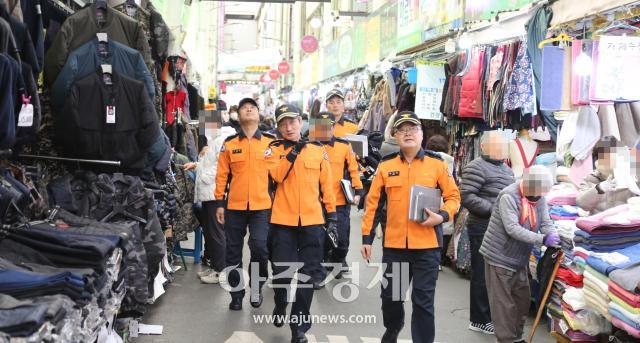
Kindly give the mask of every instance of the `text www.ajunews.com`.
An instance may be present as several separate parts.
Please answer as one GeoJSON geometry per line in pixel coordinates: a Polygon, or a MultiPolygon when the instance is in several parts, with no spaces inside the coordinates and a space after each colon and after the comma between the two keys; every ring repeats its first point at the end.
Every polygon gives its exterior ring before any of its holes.
{"type": "Polygon", "coordinates": [[[302,315],[298,316],[280,315],[253,315],[254,323],[259,324],[272,324],[276,321],[282,322],[286,325],[293,324],[302,324],[306,323],[317,324],[376,324],[378,318],[374,315],[353,315],[335,314],[333,315],[302,315]]]}

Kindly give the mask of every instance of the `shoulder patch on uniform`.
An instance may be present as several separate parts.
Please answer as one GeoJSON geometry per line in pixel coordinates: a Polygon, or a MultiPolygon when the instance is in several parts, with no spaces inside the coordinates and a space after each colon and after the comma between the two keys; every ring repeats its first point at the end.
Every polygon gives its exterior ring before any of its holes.
{"type": "Polygon", "coordinates": [[[273,139],[275,139],[278,138],[274,135],[270,133],[261,131],[262,135],[263,135],[267,137],[273,139]]]}
{"type": "Polygon", "coordinates": [[[381,162],[393,159],[399,155],[398,151],[393,153],[388,154],[384,156],[383,156],[380,162],[381,162]]]}
{"type": "Polygon", "coordinates": [[[335,141],[337,142],[345,144],[350,145],[349,141],[345,140],[346,139],[338,138],[336,136],[335,141]]]}
{"type": "Polygon", "coordinates": [[[239,136],[239,134],[233,134],[235,135],[228,136],[225,140],[225,142],[227,142],[239,136]]]}
{"type": "Polygon", "coordinates": [[[270,147],[266,149],[264,153],[264,157],[271,157],[272,155],[272,151],[271,147],[270,147]]]}
{"type": "Polygon", "coordinates": [[[276,140],[272,141],[269,145],[269,147],[276,147],[280,146],[284,144],[284,141],[282,140],[276,140]]]}
{"type": "Polygon", "coordinates": [[[425,150],[425,155],[429,157],[443,161],[445,160],[440,156],[440,155],[435,152],[429,150],[425,150]]]}

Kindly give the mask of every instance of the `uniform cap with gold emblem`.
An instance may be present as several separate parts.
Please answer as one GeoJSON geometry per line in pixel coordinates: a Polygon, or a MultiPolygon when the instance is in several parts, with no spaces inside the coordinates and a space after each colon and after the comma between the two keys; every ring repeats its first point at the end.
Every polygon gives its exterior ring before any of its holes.
{"type": "Polygon", "coordinates": [[[294,118],[298,117],[302,114],[301,113],[299,109],[296,105],[290,104],[286,104],[278,107],[275,112],[276,122],[280,122],[282,119],[287,118],[294,118]]]}
{"type": "Polygon", "coordinates": [[[328,112],[319,112],[321,113],[317,114],[317,118],[315,119],[326,120],[330,121],[331,125],[333,125],[336,123],[335,118],[335,117],[332,113],[328,112]]]}
{"type": "Polygon", "coordinates": [[[398,113],[395,120],[393,124],[393,128],[398,128],[401,124],[409,122],[410,123],[417,125],[421,125],[420,119],[419,118],[414,112],[408,111],[403,111],[398,113]]]}
{"type": "Polygon", "coordinates": [[[343,93],[338,89],[333,89],[327,93],[326,98],[325,96],[327,103],[331,98],[336,97],[337,97],[343,100],[345,99],[345,97],[343,93]]]}

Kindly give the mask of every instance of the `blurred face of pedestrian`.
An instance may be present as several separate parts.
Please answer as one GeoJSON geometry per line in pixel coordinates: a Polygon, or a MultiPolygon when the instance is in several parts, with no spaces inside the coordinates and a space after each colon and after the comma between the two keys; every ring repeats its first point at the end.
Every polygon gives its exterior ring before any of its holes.
{"type": "Polygon", "coordinates": [[[507,158],[508,151],[508,147],[506,139],[499,132],[495,131],[490,131],[492,132],[485,133],[486,137],[483,136],[481,147],[483,154],[493,160],[503,160],[507,158]]]}
{"type": "Polygon", "coordinates": [[[345,107],[343,99],[338,96],[334,96],[329,99],[326,101],[327,110],[333,114],[337,121],[338,120],[339,120],[344,112],[345,111],[345,107]]]}
{"type": "Polygon", "coordinates": [[[597,170],[604,176],[607,177],[612,174],[615,167],[616,161],[616,153],[618,148],[612,147],[610,148],[605,148],[600,152],[598,154],[596,165],[597,170]]]}
{"type": "Polygon", "coordinates": [[[242,106],[239,111],[238,119],[241,125],[254,124],[258,124],[260,121],[260,117],[258,108],[254,104],[248,103],[242,106]]]}
{"type": "Polygon", "coordinates": [[[314,141],[325,142],[330,141],[333,136],[333,127],[332,123],[330,119],[321,119],[311,118],[309,126],[309,140],[314,141]]]}
{"type": "Polygon", "coordinates": [[[296,141],[300,140],[301,134],[302,122],[301,117],[297,116],[299,117],[293,118],[285,118],[281,119],[278,123],[278,130],[282,137],[287,140],[292,141],[296,141]]]}
{"type": "Polygon", "coordinates": [[[413,149],[418,148],[421,146],[423,139],[423,134],[422,130],[420,126],[413,123],[403,123],[398,127],[394,129],[395,131],[394,136],[401,150],[413,149]]]}

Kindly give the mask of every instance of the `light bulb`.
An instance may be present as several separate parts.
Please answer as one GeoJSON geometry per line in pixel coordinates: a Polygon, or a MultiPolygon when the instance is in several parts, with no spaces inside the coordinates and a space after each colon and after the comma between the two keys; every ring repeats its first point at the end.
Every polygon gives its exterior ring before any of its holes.
{"type": "Polygon", "coordinates": [[[458,47],[462,50],[466,50],[472,47],[472,43],[467,34],[464,34],[459,38],[458,43],[458,47]]]}
{"type": "Polygon", "coordinates": [[[587,76],[591,75],[592,69],[592,61],[591,57],[584,53],[581,53],[576,59],[574,67],[575,69],[575,73],[579,76],[587,76]]]}
{"type": "Polygon", "coordinates": [[[321,18],[315,17],[311,19],[310,24],[310,25],[313,29],[317,29],[321,27],[322,25],[322,20],[320,19],[321,18]]]}

